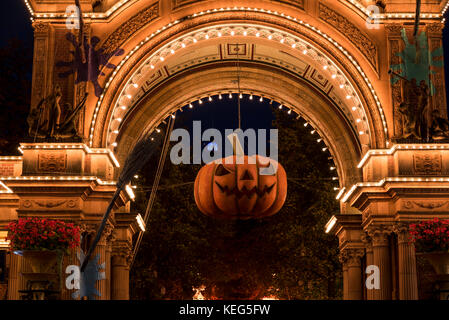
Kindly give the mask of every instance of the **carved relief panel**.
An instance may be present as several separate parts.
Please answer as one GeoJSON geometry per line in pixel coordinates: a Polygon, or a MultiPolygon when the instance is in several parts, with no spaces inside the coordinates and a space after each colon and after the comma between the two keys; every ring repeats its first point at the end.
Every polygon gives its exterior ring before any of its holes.
{"type": "Polygon", "coordinates": [[[38,172],[45,173],[56,173],[60,172],[61,173],[66,171],[67,167],[67,154],[59,152],[49,152],[45,153],[39,153],[38,158],[38,172]]]}
{"type": "Polygon", "coordinates": [[[363,54],[373,67],[376,72],[378,72],[378,50],[374,42],[370,38],[348,19],[321,3],[319,5],[319,18],[321,19],[336,29],[340,32],[350,41],[357,47],[359,51],[363,54]]]}
{"type": "Polygon", "coordinates": [[[413,166],[414,174],[419,175],[440,175],[442,171],[441,154],[424,153],[426,154],[413,154],[413,166]]]}

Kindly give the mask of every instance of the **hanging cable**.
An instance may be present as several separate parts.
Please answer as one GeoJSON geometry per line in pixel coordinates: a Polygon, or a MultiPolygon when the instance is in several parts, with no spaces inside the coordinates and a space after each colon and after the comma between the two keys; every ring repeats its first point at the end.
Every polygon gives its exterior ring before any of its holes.
{"type": "Polygon", "coordinates": [[[240,79],[240,70],[239,51],[239,45],[237,42],[236,46],[237,58],[237,74],[238,92],[238,128],[241,129],[241,101],[240,94],[241,96],[240,79]]]}
{"type": "MultiPolygon", "coordinates": [[[[144,220],[146,226],[148,222],[149,218],[156,196],[159,184],[169,147],[170,141],[170,136],[173,129],[174,124],[175,120],[171,117],[169,117],[169,122],[167,128],[166,134],[164,140],[163,146],[157,169],[150,196],[147,205],[143,220],[144,220]]],[[[131,269],[143,238],[144,232],[140,231],[135,245],[133,251],[132,260],[130,265],[130,269],[131,269]]]]}
{"type": "Polygon", "coordinates": [[[415,40],[417,44],[417,40],[419,25],[420,21],[421,5],[421,0],[417,0],[416,3],[416,9],[414,27],[414,31],[413,35],[415,39],[415,40]]]}

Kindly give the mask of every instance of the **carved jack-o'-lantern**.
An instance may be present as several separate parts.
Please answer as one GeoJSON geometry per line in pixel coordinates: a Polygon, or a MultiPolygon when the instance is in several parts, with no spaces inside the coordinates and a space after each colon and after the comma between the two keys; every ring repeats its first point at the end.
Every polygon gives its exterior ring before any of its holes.
{"type": "Polygon", "coordinates": [[[287,193],[287,180],[285,171],[282,166],[272,159],[260,156],[244,156],[241,164],[237,163],[236,156],[232,156],[221,160],[222,163],[212,162],[204,166],[199,172],[196,178],[194,189],[196,203],[201,212],[208,216],[231,219],[246,219],[267,217],[276,214],[282,207],[285,201],[287,193]],[[277,166],[277,170],[273,169],[277,166]]]}

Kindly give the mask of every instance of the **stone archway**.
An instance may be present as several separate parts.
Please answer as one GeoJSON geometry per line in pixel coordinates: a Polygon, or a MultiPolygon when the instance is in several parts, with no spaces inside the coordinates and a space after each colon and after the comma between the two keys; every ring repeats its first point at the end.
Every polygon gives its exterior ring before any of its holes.
{"type": "MultiPolygon", "coordinates": [[[[233,44],[244,44],[247,55],[240,57],[245,74],[242,79],[243,89],[280,102],[309,121],[324,138],[334,157],[340,179],[340,214],[330,220],[325,232],[334,232],[339,238],[345,281],[345,299],[417,299],[415,258],[413,248],[406,240],[408,223],[429,217],[449,218],[449,208],[445,202],[449,198],[448,145],[431,143],[394,144],[395,110],[401,98],[401,85],[391,86],[388,71],[391,63],[401,63],[398,54],[402,48],[401,28],[410,33],[415,9],[412,4],[398,5],[396,1],[384,0],[386,12],[378,16],[379,29],[368,29],[366,23],[369,1],[340,0],[280,1],[166,0],[108,0],[94,7],[92,1],[81,1],[86,19],[85,33],[100,38],[99,48],[108,53],[123,47],[125,54],[110,59],[118,68],[102,68],[105,76],[98,79],[104,91],[97,97],[90,83],[75,83],[74,77],[60,78],[55,66],[59,59],[67,61],[71,58],[66,40],[65,13],[66,1],[26,0],[35,32],[35,47],[32,100],[33,107],[58,84],[62,89],[65,102],[78,103],[85,92],[90,93],[80,123],[84,140],[79,144],[22,144],[23,158],[0,157],[0,207],[0,232],[9,221],[25,216],[45,216],[75,219],[87,230],[93,231],[114,189],[114,179],[129,150],[138,138],[156,128],[162,119],[192,101],[235,90],[235,56],[229,48],[233,44]],[[380,290],[368,291],[363,287],[362,263],[378,265],[382,273],[380,290]],[[50,172],[41,169],[54,157],[67,160],[66,167],[50,172]],[[398,265],[394,264],[389,257],[397,254],[398,265]],[[64,200],[63,206],[51,207],[64,200]]],[[[132,235],[137,229],[135,217],[129,213],[130,194],[124,193],[116,204],[116,211],[101,247],[101,257],[112,264],[106,272],[109,278],[100,288],[104,298],[127,298],[127,277],[132,235]]],[[[434,2],[423,9],[421,23],[429,36],[428,43],[432,50],[441,45],[443,3],[434,2]]],[[[440,91],[429,103],[435,110],[445,105],[445,86],[441,69],[431,76],[440,91]]],[[[10,266],[10,298],[18,298],[20,261],[12,258],[10,266]]]]}

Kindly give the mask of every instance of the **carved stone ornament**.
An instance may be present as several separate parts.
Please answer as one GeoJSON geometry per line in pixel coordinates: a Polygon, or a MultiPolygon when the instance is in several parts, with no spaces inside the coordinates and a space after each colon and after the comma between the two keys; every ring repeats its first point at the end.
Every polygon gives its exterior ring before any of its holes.
{"type": "Polygon", "coordinates": [[[401,243],[410,242],[409,225],[406,223],[396,223],[393,225],[393,229],[394,233],[396,233],[398,237],[398,242],[401,243]]]}
{"type": "Polygon", "coordinates": [[[50,29],[50,25],[49,23],[35,22],[32,25],[33,28],[35,33],[45,33],[49,31],[50,29]]]}
{"type": "MultiPolygon", "coordinates": [[[[94,224],[84,223],[79,225],[81,233],[87,232],[90,235],[94,235],[98,232],[99,224],[94,224]]],[[[112,224],[108,222],[105,227],[102,233],[102,235],[100,241],[101,242],[105,241],[111,234],[114,228],[112,224]]]]}
{"type": "Polygon", "coordinates": [[[60,152],[47,152],[38,154],[38,172],[42,172],[50,173],[63,172],[67,169],[67,154],[60,152]]]}
{"type": "Polygon", "coordinates": [[[361,236],[361,240],[364,244],[367,251],[372,251],[372,240],[370,236],[366,233],[364,231],[361,236]]]}
{"type": "Polygon", "coordinates": [[[324,5],[325,4],[320,3],[319,8],[319,17],[345,35],[345,37],[355,45],[359,49],[372,65],[376,71],[378,63],[377,64],[378,55],[377,48],[371,39],[366,35],[352,23],[346,18],[324,5]]]}
{"type": "Polygon", "coordinates": [[[349,267],[360,267],[361,265],[361,259],[364,255],[365,254],[365,250],[360,248],[346,248],[341,251],[339,258],[341,263],[348,266],[349,267]]]}
{"type": "Polygon", "coordinates": [[[131,35],[140,30],[143,26],[147,24],[159,16],[159,3],[157,2],[147,8],[137,14],[124,23],[113,32],[105,41],[102,46],[105,53],[110,53],[117,49],[124,42],[131,37],[131,35]]]}
{"type": "Polygon", "coordinates": [[[366,231],[371,238],[372,240],[373,247],[380,246],[388,246],[388,237],[392,232],[392,226],[390,225],[369,225],[366,231]]]}
{"type": "Polygon", "coordinates": [[[396,35],[400,36],[400,33],[403,27],[403,25],[401,24],[389,24],[385,25],[385,30],[386,30],[388,34],[392,35],[396,35]]]}
{"type": "Polygon", "coordinates": [[[132,248],[130,243],[126,242],[119,241],[115,241],[112,247],[111,257],[114,259],[112,261],[113,265],[124,265],[125,267],[129,267],[131,263],[132,259],[132,248]]]}
{"type": "Polygon", "coordinates": [[[414,170],[414,174],[421,175],[437,175],[442,173],[441,154],[435,154],[429,153],[427,154],[414,154],[413,156],[414,170]]]}
{"type": "Polygon", "coordinates": [[[441,33],[444,27],[444,23],[432,23],[427,25],[427,31],[430,33],[441,33]]]}
{"type": "Polygon", "coordinates": [[[68,200],[50,201],[52,200],[44,201],[39,201],[35,200],[33,201],[37,206],[47,208],[49,209],[58,207],[66,203],[67,201],[68,200]]]}
{"type": "Polygon", "coordinates": [[[437,209],[442,207],[448,203],[448,201],[443,201],[437,202],[439,201],[434,202],[422,201],[414,201],[413,203],[417,205],[419,207],[426,209],[437,209]]]}

